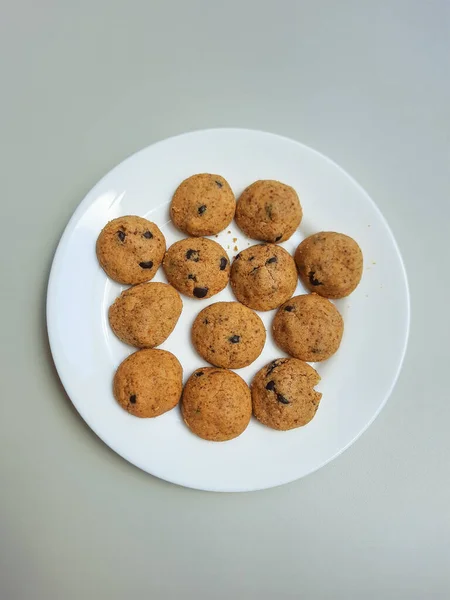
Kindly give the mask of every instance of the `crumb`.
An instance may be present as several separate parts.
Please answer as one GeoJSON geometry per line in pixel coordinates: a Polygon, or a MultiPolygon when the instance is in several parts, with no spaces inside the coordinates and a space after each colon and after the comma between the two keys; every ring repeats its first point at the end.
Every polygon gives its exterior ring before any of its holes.
{"type": "Polygon", "coordinates": [[[215,236],[215,238],[218,238],[219,237],[217,233],[215,236]]]}
{"type": "Polygon", "coordinates": [[[374,261],[372,261],[372,265],[376,265],[376,262],[374,261]]]}
{"type": "Polygon", "coordinates": [[[227,249],[229,250],[230,249],[230,245],[227,245],[227,249]]]}
{"type": "Polygon", "coordinates": [[[233,242],[236,243],[237,242],[237,238],[233,238],[233,242]]]}
{"type": "Polygon", "coordinates": [[[368,224],[368,228],[369,227],[372,225],[368,224]]]}
{"type": "Polygon", "coordinates": [[[230,234],[231,234],[231,230],[228,230],[227,233],[230,234]]]}
{"type": "Polygon", "coordinates": [[[236,252],[238,252],[238,247],[235,245],[233,250],[236,252]]]}

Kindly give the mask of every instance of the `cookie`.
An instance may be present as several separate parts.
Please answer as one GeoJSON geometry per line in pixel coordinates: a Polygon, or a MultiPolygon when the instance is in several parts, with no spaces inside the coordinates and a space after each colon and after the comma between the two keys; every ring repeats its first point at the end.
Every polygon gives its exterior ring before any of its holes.
{"type": "Polygon", "coordinates": [[[228,257],[224,249],[217,242],[204,238],[186,238],[175,243],[168,249],[163,262],[163,267],[168,281],[179,291],[190,297],[202,299],[211,297],[225,288],[229,280],[230,266],[228,257]]]}
{"type": "Polygon", "coordinates": [[[171,219],[177,228],[191,236],[208,236],[218,233],[227,227],[234,217],[236,206],[234,194],[227,181],[222,176],[211,174],[198,174],[185,179],[176,190],[172,199],[170,210],[171,219]]]}
{"type": "Polygon", "coordinates": [[[251,384],[252,403],[254,416],[263,424],[278,430],[288,430],[306,425],[315,416],[322,394],[314,390],[314,386],[320,381],[320,376],[310,365],[295,358],[276,359],[258,371],[251,384]]]}
{"type": "Polygon", "coordinates": [[[244,380],[234,372],[225,369],[211,368],[204,367],[195,371],[188,380],[184,388],[181,407],[183,419],[192,432],[204,439],[214,441],[224,441],[232,439],[240,435],[247,427],[251,417],[252,409],[250,390],[244,380]]]}
{"type": "Polygon", "coordinates": [[[153,282],[134,286],[122,292],[109,309],[109,321],[112,329],[118,338],[130,345],[141,348],[152,348],[161,344],[172,332],[180,316],[182,309],[182,301],[177,291],[171,286],[165,283],[153,282]]]}
{"type": "Polygon", "coordinates": [[[363,256],[360,248],[354,239],[344,234],[333,232],[322,232],[310,236],[301,242],[295,253],[295,260],[301,281],[307,289],[327,298],[337,299],[350,295],[360,282],[363,270],[363,256]]]}
{"type": "Polygon", "coordinates": [[[236,256],[231,269],[231,285],[236,298],[243,304],[255,310],[266,311],[276,308],[291,297],[295,290],[298,278],[294,260],[282,247],[272,244],[260,244],[248,248],[236,256]]]}
{"type": "Polygon", "coordinates": [[[328,300],[313,293],[294,297],[289,300],[278,309],[272,324],[273,336],[278,346],[284,351],[294,357],[306,361],[323,361],[333,355],[338,349],[342,338],[344,325],[342,317],[335,306],[328,300]]]}
{"type": "Polygon", "coordinates": [[[158,416],[174,408],[180,400],[182,389],[182,368],[177,358],[168,351],[153,349],[143,349],[132,354],[121,363],[116,372],[113,384],[114,395],[119,404],[127,411],[135,416],[145,418],[158,416]]]}
{"type": "Polygon", "coordinates": [[[259,180],[247,187],[238,199],[235,218],[238,225],[243,232],[251,238],[273,243],[282,242],[288,240],[296,230],[302,220],[302,210],[297,193],[293,188],[278,181],[270,180],[259,180]]]}
{"type": "Polygon", "coordinates": [[[208,362],[219,367],[238,369],[251,364],[260,354],[264,346],[266,337],[265,327],[258,315],[248,308],[237,302],[217,302],[203,309],[196,318],[192,327],[192,341],[199,354],[208,362]]]}
{"type": "Polygon", "coordinates": [[[97,240],[96,251],[100,265],[109,277],[120,283],[128,285],[142,283],[152,279],[163,259],[166,247],[164,236],[155,224],[143,218],[136,216],[123,216],[110,221],[102,230],[97,240]]]}

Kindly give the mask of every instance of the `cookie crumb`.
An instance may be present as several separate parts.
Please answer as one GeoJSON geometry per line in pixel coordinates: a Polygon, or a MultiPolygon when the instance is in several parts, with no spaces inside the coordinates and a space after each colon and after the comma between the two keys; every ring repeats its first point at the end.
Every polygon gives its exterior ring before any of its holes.
{"type": "Polygon", "coordinates": [[[237,238],[233,238],[233,242],[236,243],[237,242],[237,238]]]}
{"type": "Polygon", "coordinates": [[[238,252],[238,247],[235,245],[233,249],[235,252],[238,252]]]}

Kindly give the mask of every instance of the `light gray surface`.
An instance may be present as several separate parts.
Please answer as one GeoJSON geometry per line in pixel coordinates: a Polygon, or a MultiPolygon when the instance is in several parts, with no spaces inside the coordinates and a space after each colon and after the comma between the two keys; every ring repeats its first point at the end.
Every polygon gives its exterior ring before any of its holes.
{"type": "Polygon", "coordinates": [[[448,558],[450,547],[450,407],[448,390],[450,163],[450,4],[446,0],[265,2],[229,0],[225,3],[96,0],[4,2],[0,25],[2,210],[2,331],[0,427],[0,599],[5,600],[187,598],[224,599],[449,599],[450,593],[448,558]],[[412,330],[404,368],[388,406],[362,438],[336,461],[304,480],[270,491],[239,495],[202,493],[179,488],[150,477],[119,458],[89,431],[72,407],[56,377],[49,354],[44,319],[46,285],[53,253],[65,224],[86,192],[105,172],[135,150],[181,131],[218,126],[238,126],[262,129],[293,137],[332,157],[364,186],[388,219],[405,258],[412,296],[412,330]]]}

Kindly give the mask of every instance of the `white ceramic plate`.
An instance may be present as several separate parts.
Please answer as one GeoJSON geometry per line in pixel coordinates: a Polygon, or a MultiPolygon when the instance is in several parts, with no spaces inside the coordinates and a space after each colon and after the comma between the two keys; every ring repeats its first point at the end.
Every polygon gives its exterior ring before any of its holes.
{"type": "MultiPolygon", "coordinates": [[[[399,250],[386,222],[364,190],[337,165],[319,153],[295,141],[267,133],[236,129],[218,129],[189,133],[157,143],[133,155],[107,174],[87,195],[70,220],[56,252],[49,282],[47,312],[49,338],[54,360],[65,389],[82,417],[103,441],[130,462],[153,475],[184,486],[214,491],[247,491],[276,486],[299,478],[326,464],[355,441],[380,412],[396,382],[406,347],[409,324],[409,299],[406,276],[399,250]],[[273,431],[252,419],[248,428],[238,439],[221,443],[207,442],[193,435],[183,423],[178,407],[156,419],[139,419],[125,412],[112,397],[112,379],[116,368],[134,349],[118,341],[108,326],[107,309],[124,287],[108,279],[96,261],[95,244],[99,232],[109,220],[122,215],[137,214],[156,222],[166,236],[168,246],[184,236],[169,222],[169,204],[175,188],[186,177],[199,172],[219,173],[229,181],[237,197],[248,184],[259,179],[277,179],[294,187],[299,194],[305,215],[297,233],[283,245],[291,254],[302,239],[317,231],[339,231],[356,238],[362,249],[366,265],[361,283],[351,297],[335,302],[345,321],[345,334],[337,355],[315,366],[322,379],[317,389],[324,393],[317,415],[308,426],[286,432],[273,431]]],[[[161,347],[174,353],[183,365],[185,379],[197,368],[205,364],[190,345],[190,327],[197,313],[212,302],[234,300],[229,287],[208,300],[194,300],[183,296],[184,310],[175,330],[161,347]]],[[[260,313],[269,334],[262,355],[250,366],[237,371],[248,383],[262,366],[283,354],[271,340],[270,327],[275,311],[260,313]]],[[[230,258],[253,243],[233,224],[217,237],[230,258]]],[[[165,281],[161,268],[153,281],[165,281]]],[[[296,294],[305,292],[299,282],[296,294]]]]}

